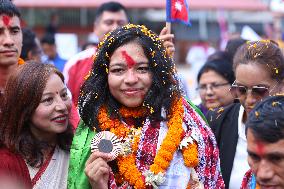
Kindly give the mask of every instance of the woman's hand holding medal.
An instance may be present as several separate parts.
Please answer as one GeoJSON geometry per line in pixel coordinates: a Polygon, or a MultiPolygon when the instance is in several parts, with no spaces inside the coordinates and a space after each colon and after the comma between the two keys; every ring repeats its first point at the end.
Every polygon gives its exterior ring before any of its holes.
{"type": "Polygon", "coordinates": [[[89,179],[90,183],[92,186],[92,188],[99,189],[107,189],[108,187],[108,182],[109,176],[111,169],[107,163],[108,162],[114,160],[121,152],[122,148],[120,140],[112,133],[108,131],[104,131],[97,133],[94,137],[91,142],[91,151],[92,153],[86,163],[85,173],[89,179]]]}
{"type": "Polygon", "coordinates": [[[111,156],[109,153],[105,153],[97,151],[92,153],[86,163],[85,169],[85,173],[88,178],[91,185],[93,189],[106,189],[108,188],[108,184],[109,176],[111,169],[107,163],[110,159],[111,161],[111,156]]]}

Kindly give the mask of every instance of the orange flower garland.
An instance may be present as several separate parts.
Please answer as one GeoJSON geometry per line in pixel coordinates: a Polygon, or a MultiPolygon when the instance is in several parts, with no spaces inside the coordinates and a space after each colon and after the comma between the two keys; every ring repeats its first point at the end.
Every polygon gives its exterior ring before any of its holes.
{"type": "Polygon", "coordinates": [[[23,65],[25,62],[22,58],[18,58],[18,65],[23,65]]]}
{"type": "Polygon", "coordinates": [[[198,147],[196,143],[194,142],[193,144],[189,144],[187,147],[182,149],[183,156],[184,160],[184,164],[188,167],[193,167],[197,166],[199,162],[197,156],[198,158],[198,150],[197,146],[198,147]]]}
{"type": "Polygon", "coordinates": [[[127,156],[121,156],[116,159],[118,160],[119,174],[124,178],[123,180],[127,181],[130,185],[134,186],[135,189],[141,189],[145,188],[145,184],[143,180],[142,174],[138,169],[136,166],[136,154],[133,153],[127,156]]]}
{"type": "MultiPolygon", "coordinates": [[[[121,183],[125,180],[127,181],[136,188],[145,188],[144,185],[145,187],[144,181],[143,181],[141,172],[137,169],[135,161],[136,161],[136,154],[138,147],[138,146],[140,139],[140,135],[139,137],[135,136],[134,139],[133,146],[132,144],[133,153],[125,157],[122,156],[117,158],[118,162],[120,176],[124,177],[118,182],[121,183]]],[[[125,138],[130,131],[130,128],[125,126],[126,125],[122,123],[117,119],[111,120],[108,116],[107,111],[105,107],[102,107],[98,115],[98,120],[100,124],[101,129],[104,130],[110,129],[110,131],[114,133],[116,135],[122,138],[125,138]]],[[[124,113],[128,116],[132,114],[133,117],[139,117],[140,112],[136,112],[135,110],[133,114],[129,112],[125,109],[121,112],[124,113]]]]}
{"type": "Polygon", "coordinates": [[[138,118],[144,116],[146,116],[148,111],[147,112],[147,108],[146,107],[140,108],[141,107],[136,108],[132,108],[122,107],[119,109],[119,113],[125,118],[133,117],[134,118],[138,118]]]}
{"type": "MultiPolygon", "coordinates": [[[[150,167],[150,171],[156,174],[161,173],[165,173],[171,162],[174,154],[178,148],[183,136],[184,131],[182,126],[183,120],[184,109],[182,103],[182,99],[174,101],[170,111],[168,125],[168,130],[167,134],[162,143],[159,150],[156,155],[153,163],[150,167]]],[[[136,154],[140,140],[140,135],[138,136],[135,135],[133,140],[132,147],[132,153],[126,156],[120,156],[117,158],[119,170],[119,175],[115,175],[118,179],[120,184],[124,181],[126,181],[136,189],[145,188],[145,182],[141,173],[136,166],[136,154]]],[[[107,112],[106,108],[102,107],[99,112],[98,117],[99,124],[102,130],[109,130],[121,138],[125,138],[130,132],[130,127],[128,127],[118,119],[110,119],[107,112]]],[[[193,143],[194,144],[189,144],[186,148],[182,150],[184,158],[184,162],[186,166],[191,167],[195,167],[198,163],[198,155],[197,144],[193,143]]],[[[120,111],[121,115],[127,117],[136,117],[144,116],[146,109],[138,110],[133,111],[133,109],[122,108],[120,111]]]]}
{"type": "MultiPolygon", "coordinates": [[[[135,154],[137,152],[139,143],[140,141],[140,135],[135,135],[133,140],[132,147],[132,148],[135,154]]],[[[141,129],[140,127],[140,131],[141,133],[141,129]]]]}
{"type": "Polygon", "coordinates": [[[170,164],[171,161],[173,157],[174,153],[177,149],[181,141],[183,132],[182,124],[183,120],[182,120],[184,112],[184,109],[182,103],[182,99],[178,99],[180,100],[175,101],[172,106],[170,112],[171,110],[171,114],[169,116],[168,127],[169,129],[166,136],[163,141],[160,147],[160,150],[158,151],[154,160],[154,165],[153,163],[150,167],[150,172],[151,170],[154,174],[158,174],[159,172],[164,173],[170,164]]]}

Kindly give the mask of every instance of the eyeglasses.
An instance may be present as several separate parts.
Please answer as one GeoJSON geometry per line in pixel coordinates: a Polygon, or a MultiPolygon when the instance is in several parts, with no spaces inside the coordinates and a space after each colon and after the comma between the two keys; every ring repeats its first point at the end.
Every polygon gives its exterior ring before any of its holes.
{"type": "Polygon", "coordinates": [[[215,90],[223,86],[231,84],[227,82],[228,83],[219,83],[219,84],[217,83],[203,84],[196,88],[196,90],[197,90],[201,93],[207,92],[205,91],[209,88],[211,90],[215,90]]]}
{"type": "Polygon", "coordinates": [[[248,94],[249,91],[253,96],[262,98],[269,95],[272,90],[274,89],[277,84],[274,85],[270,91],[269,88],[270,87],[260,86],[253,86],[250,88],[248,88],[248,87],[235,84],[235,82],[234,82],[231,87],[230,90],[231,94],[236,98],[240,98],[241,97],[248,94]]]}

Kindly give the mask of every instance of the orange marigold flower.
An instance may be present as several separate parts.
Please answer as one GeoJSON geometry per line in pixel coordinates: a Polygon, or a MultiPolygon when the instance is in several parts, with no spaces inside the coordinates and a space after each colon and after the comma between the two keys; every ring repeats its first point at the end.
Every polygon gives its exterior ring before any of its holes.
{"type": "Polygon", "coordinates": [[[26,63],[25,62],[22,58],[18,58],[18,65],[22,65],[26,63]]]}
{"type": "Polygon", "coordinates": [[[189,144],[187,148],[185,148],[182,150],[184,159],[184,164],[188,167],[193,167],[197,166],[199,162],[198,159],[198,147],[196,143],[192,143],[194,144],[189,144]]]}

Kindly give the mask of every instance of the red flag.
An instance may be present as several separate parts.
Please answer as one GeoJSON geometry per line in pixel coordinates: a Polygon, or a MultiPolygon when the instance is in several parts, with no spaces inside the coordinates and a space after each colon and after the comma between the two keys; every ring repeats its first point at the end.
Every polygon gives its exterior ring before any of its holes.
{"type": "Polygon", "coordinates": [[[189,11],[188,6],[186,0],[167,0],[166,6],[167,18],[167,22],[182,22],[183,24],[190,25],[189,16],[189,11]]]}

